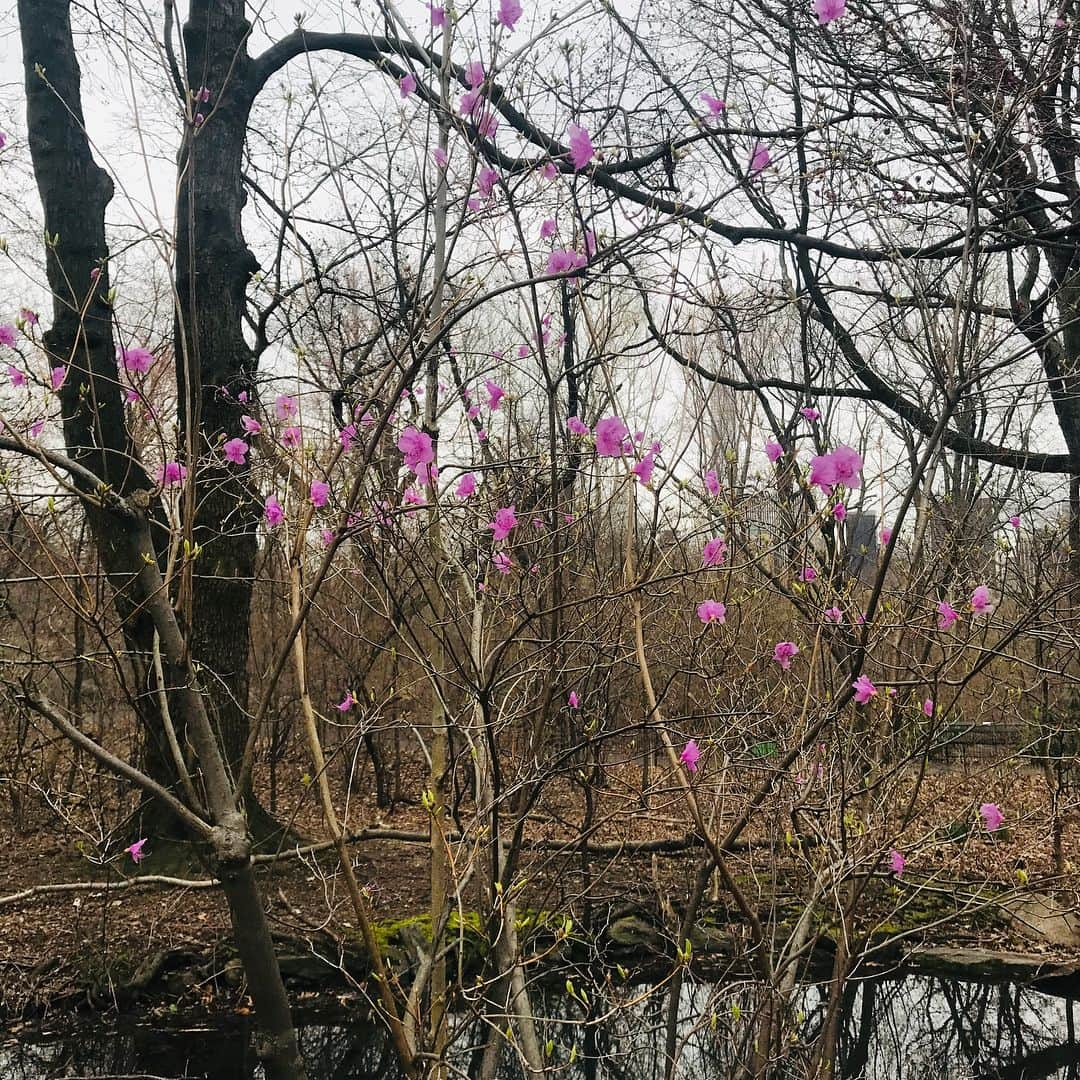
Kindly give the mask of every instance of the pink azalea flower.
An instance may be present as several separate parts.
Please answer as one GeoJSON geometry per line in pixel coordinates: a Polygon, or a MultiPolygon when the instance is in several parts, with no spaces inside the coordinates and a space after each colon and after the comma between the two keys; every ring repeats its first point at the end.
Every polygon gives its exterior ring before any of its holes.
{"type": "Polygon", "coordinates": [[[568,429],[571,435],[580,436],[584,436],[590,434],[590,428],[586,425],[576,416],[573,416],[568,419],[567,424],[568,429]]]}
{"type": "Polygon", "coordinates": [[[320,538],[325,548],[326,547],[330,547],[334,540],[335,536],[334,531],[328,528],[322,528],[320,531],[320,538]]]}
{"type": "Polygon", "coordinates": [[[484,385],[489,396],[488,405],[492,411],[498,410],[502,399],[505,395],[505,390],[500,386],[489,379],[485,379],[484,385]]]}
{"type": "Polygon", "coordinates": [[[0,131],[0,151],[6,146],[7,140],[7,136],[5,132],[0,131]]]}
{"type": "Polygon", "coordinates": [[[621,419],[615,416],[602,418],[596,425],[596,451],[599,456],[612,457],[620,457],[623,452],[623,440],[627,438],[629,431],[621,419]]]}
{"type": "Polygon", "coordinates": [[[474,494],[476,490],[476,480],[474,474],[470,472],[462,475],[455,490],[455,496],[460,499],[464,499],[468,498],[474,494]]]}
{"type": "Polygon", "coordinates": [[[284,521],[284,512],[276,496],[271,495],[267,499],[264,505],[264,517],[268,524],[272,528],[278,526],[284,521]]]}
{"type": "Polygon", "coordinates": [[[500,0],[496,21],[509,31],[513,31],[517,22],[520,18],[523,10],[518,0],[500,0]]]}
{"type": "Polygon", "coordinates": [[[350,423],[341,429],[339,436],[340,442],[344,450],[348,451],[351,447],[352,443],[357,436],[357,428],[355,423],[350,423]]]}
{"type": "Polygon", "coordinates": [[[723,624],[726,618],[726,607],[723,603],[712,600],[706,600],[697,606],[697,614],[702,623],[707,625],[712,623],[723,624]]]}
{"type": "Polygon", "coordinates": [[[506,539],[510,533],[518,524],[513,506],[497,509],[493,522],[489,523],[488,527],[493,530],[493,540],[498,541],[506,539]]]}
{"type": "Polygon", "coordinates": [[[545,272],[549,274],[563,273],[584,268],[587,264],[585,256],[570,248],[552,250],[549,255],[545,272]]]}
{"type": "Polygon", "coordinates": [[[573,709],[578,709],[580,704],[578,694],[574,691],[570,691],[568,698],[568,706],[573,709]]]}
{"type": "Polygon", "coordinates": [[[880,531],[880,542],[883,547],[887,547],[891,540],[892,536],[892,530],[887,527],[883,527],[880,531]]]}
{"type": "Polygon", "coordinates": [[[996,605],[990,601],[990,595],[988,587],[984,585],[979,585],[973,592],[970,603],[974,613],[980,615],[987,615],[993,612],[996,605]]]}
{"type": "Polygon", "coordinates": [[[481,411],[480,406],[476,405],[472,405],[467,411],[466,415],[469,420],[474,420],[479,416],[481,411]]]}
{"type": "Polygon", "coordinates": [[[798,577],[801,582],[809,583],[815,581],[818,575],[816,571],[813,567],[805,566],[799,573],[798,577]]]}
{"type": "Polygon", "coordinates": [[[781,667],[785,671],[790,669],[792,660],[800,651],[797,645],[793,642],[780,642],[775,645],[774,649],[773,658],[781,667]]]}
{"type": "Polygon", "coordinates": [[[9,364],[6,369],[7,374],[13,386],[18,387],[26,386],[26,377],[23,371],[9,364]]]}
{"type": "Polygon", "coordinates": [[[1021,524],[1021,520],[1019,516],[1014,515],[1009,518],[1009,522],[1013,528],[1018,530],[1021,524]]]}
{"type": "Polygon", "coordinates": [[[122,364],[126,371],[144,374],[148,371],[154,360],[153,354],[147,349],[140,347],[134,347],[130,349],[121,349],[122,364]]]}
{"type": "Polygon", "coordinates": [[[445,168],[448,162],[448,155],[446,150],[438,146],[432,150],[432,157],[438,167],[445,168]]]}
{"type": "Polygon", "coordinates": [[[861,485],[861,474],[864,464],[862,457],[853,449],[844,445],[839,445],[831,452],[839,482],[849,488],[855,488],[861,485]]]}
{"type": "Polygon", "coordinates": [[[445,27],[446,23],[446,15],[445,8],[429,4],[431,25],[434,27],[445,27]]]}
{"type": "Polygon", "coordinates": [[[275,400],[275,409],[277,417],[282,420],[286,420],[292,417],[296,412],[296,403],[295,399],[287,395],[282,394],[277,396],[275,400]]]}
{"type": "Polygon", "coordinates": [[[310,500],[313,506],[317,508],[324,507],[327,503],[330,487],[328,483],[318,480],[313,480],[310,485],[310,500]]]}
{"type": "Polygon", "coordinates": [[[843,611],[834,605],[824,610],[824,615],[826,619],[838,625],[842,622],[843,616],[843,611]]]}
{"type": "Polygon", "coordinates": [[[148,841],[146,838],[141,838],[124,849],[124,852],[129,854],[133,862],[137,864],[147,857],[145,850],[145,846],[148,841]]]}
{"type": "Polygon", "coordinates": [[[352,709],[354,705],[358,705],[358,701],[352,691],[346,691],[344,698],[341,702],[335,705],[336,709],[341,712],[346,712],[352,709]]]}
{"type": "Polygon", "coordinates": [[[704,546],[702,554],[702,565],[706,567],[722,565],[725,560],[727,552],[727,546],[725,540],[721,538],[712,538],[704,546]]]}
{"type": "Polygon", "coordinates": [[[499,177],[498,171],[487,167],[480,169],[477,178],[477,189],[481,197],[485,199],[489,197],[495,184],[499,177]]]}
{"type": "Polygon", "coordinates": [[[832,512],[834,519],[841,522],[845,520],[847,512],[846,506],[841,502],[834,505],[832,512]]]}
{"type": "Polygon", "coordinates": [[[530,346],[526,344],[523,344],[518,347],[517,354],[517,358],[522,359],[528,357],[531,351],[530,346]]]}
{"type": "Polygon", "coordinates": [[[30,438],[37,439],[41,434],[45,425],[45,421],[43,418],[36,421],[30,425],[29,430],[30,438]]]}
{"type": "Polygon", "coordinates": [[[926,717],[931,718],[934,713],[934,701],[930,697],[924,700],[922,707],[922,711],[926,717]]]}
{"type": "Polygon", "coordinates": [[[169,461],[157,469],[155,475],[157,482],[166,486],[180,486],[186,481],[187,469],[177,461],[169,461]]]}
{"type": "Polygon", "coordinates": [[[20,309],[20,317],[28,326],[34,326],[38,324],[39,318],[37,314],[34,310],[25,307],[20,309]]]}
{"type": "Polygon", "coordinates": [[[641,485],[648,485],[651,481],[655,464],[654,455],[650,453],[646,455],[632,467],[632,471],[641,485]]]}
{"type": "Polygon", "coordinates": [[[464,70],[466,84],[473,90],[481,86],[485,79],[485,72],[483,62],[477,59],[466,64],[464,70]]]}
{"type": "Polygon", "coordinates": [[[993,832],[999,829],[1004,820],[1004,816],[999,806],[993,803],[983,803],[980,807],[979,812],[981,817],[988,832],[993,832]]]}
{"type": "Polygon", "coordinates": [[[548,239],[554,236],[557,230],[557,225],[555,219],[551,218],[547,218],[541,223],[539,235],[541,239],[548,239]]]}
{"type": "Polygon", "coordinates": [[[414,486],[410,486],[405,489],[403,493],[403,504],[406,505],[420,506],[425,505],[425,497],[423,492],[418,488],[414,486]]]}
{"type": "Polygon", "coordinates": [[[846,0],[814,0],[814,10],[819,20],[819,24],[823,26],[843,16],[846,8],[846,0]]]}
{"type": "Polygon", "coordinates": [[[245,441],[239,438],[233,438],[224,443],[223,450],[226,460],[233,464],[244,465],[246,456],[249,451],[249,446],[245,441]]]}
{"type": "Polygon", "coordinates": [[[8,347],[12,347],[16,344],[17,336],[16,328],[9,324],[0,325],[0,344],[8,347]]]}
{"type": "Polygon", "coordinates": [[[302,432],[300,427],[295,426],[291,426],[284,429],[281,440],[283,446],[294,449],[300,447],[302,440],[302,432]]]}
{"type": "Polygon", "coordinates": [[[698,768],[698,762],[700,758],[700,750],[694,739],[690,739],[683,750],[680,755],[679,760],[686,768],[688,772],[695,773],[698,768]]]}
{"type": "Polygon", "coordinates": [[[749,173],[752,175],[761,171],[767,167],[771,161],[771,156],[769,150],[764,144],[759,141],[755,145],[751,157],[749,165],[749,173]]]}
{"type": "Polygon", "coordinates": [[[958,613],[948,602],[943,600],[937,606],[937,610],[939,614],[938,628],[944,630],[949,629],[958,618],[958,613]]]}
{"type": "Polygon", "coordinates": [[[434,450],[431,436],[410,425],[399,436],[397,447],[403,454],[406,467],[412,471],[422,481],[426,481],[429,467],[434,461],[434,450]]]}
{"type": "Polygon", "coordinates": [[[496,570],[501,574],[508,575],[511,571],[511,561],[509,555],[503,551],[499,551],[492,556],[492,562],[496,570]]]}
{"type": "Polygon", "coordinates": [[[595,233],[591,230],[585,230],[584,235],[584,243],[586,255],[590,258],[596,254],[597,248],[597,242],[595,233]]]}
{"type": "Polygon", "coordinates": [[[401,77],[399,81],[399,90],[401,98],[405,99],[415,92],[417,87],[417,81],[414,75],[410,72],[401,77]]]}
{"type": "Polygon", "coordinates": [[[706,489],[709,495],[715,498],[719,496],[721,491],[720,484],[716,470],[710,469],[705,473],[704,480],[706,489]]]}
{"type": "Polygon", "coordinates": [[[719,115],[726,107],[725,102],[706,92],[702,92],[699,96],[699,100],[703,102],[707,108],[710,115],[715,116],[719,115]]]}
{"type": "Polygon", "coordinates": [[[801,415],[809,421],[813,422],[820,419],[821,415],[820,411],[813,407],[804,407],[799,410],[801,415]]]}
{"type": "Polygon", "coordinates": [[[782,445],[777,441],[771,439],[766,441],[765,448],[765,452],[768,459],[772,463],[777,462],[783,455],[784,451],[782,445]]]}
{"type": "Polygon", "coordinates": [[[879,692],[870,679],[864,674],[858,676],[852,686],[855,692],[854,697],[854,701],[858,704],[865,704],[874,696],[879,692]]]}
{"type": "Polygon", "coordinates": [[[595,155],[595,150],[588,131],[584,128],[572,123],[568,128],[568,139],[570,150],[570,157],[576,172],[584,169],[595,155]]]}
{"type": "Polygon", "coordinates": [[[556,166],[553,162],[547,162],[542,166],[540,170],[542,178],[549,181],[554,179],[558,174],[558,170],[556,166]]]}
{"type": "Polygon", "coordinates": [[[889,856],[889,867],[891,872],[895,874],[898,878],[902,877],[906,864],[906,860],[902,853],[895,849],[890,849],[889,856]]]}

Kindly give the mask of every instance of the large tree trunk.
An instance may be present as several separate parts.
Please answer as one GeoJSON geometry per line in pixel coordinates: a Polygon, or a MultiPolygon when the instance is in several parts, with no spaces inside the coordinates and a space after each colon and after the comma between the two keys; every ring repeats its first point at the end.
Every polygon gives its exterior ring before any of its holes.
{"type": "MultiPolygon", "coordinates": [[[[47,278],[53,295],[53,318],[43,338],[51,366],[69,368],[60,393],[67,454],[122,494],[151,486],[128,432],[119,379],[108,295],[110,278],[104,220],[114,190],[109,174],[94,161],[83,123],[79,70],[70,21],[70,0],[18,0],[23,55],[29,146],[44,215],[47,278]]],[[[175,786],[177,775],[164,733],[152,671],[153,625],[129,592],[137,567],[130,566],[130,549],[116,533],[115,524],[103,511],[87,506],[86,515],[103,568],[110,578],[132,670],[131,684],[139,690],[136,705],[143,732],[142,769],[165,787],[175,786]]],[[[148,801],[144,806],[142,835],[176,838],[176,822],[148,801]]],[[[163,510],[156,500],[150,510],[159,556],[164,549],[163,510]]]]}
{"type": "Polygon", "coordinates": [[[214,674],[203,682],[210,696],[211,712],[230,767],[236,776],[248,733],[248,656],[259,509],[250,493],[248,465],[229,465],[221,455],[221,442],[242,435],[241,416],[253,407],[240,401],[241,393],[254,397],[255,357],[243,334],[246,289],[258,263],[244,242],[241,217],[245,200],[241,169],[248,121],[255,90],[246,42],[250,28],[244,16],[244,0],[193,0],[183,32],[190,92],[207,88],[210,99],[195,106],[206,120],[190,126],[179,156],[176,281],[179,304],[176,338],[180,420],[190,451],[205,460],[186,500],[186,528],[202,552],[188,571],[183,593],[194,659],[214,674]]]}

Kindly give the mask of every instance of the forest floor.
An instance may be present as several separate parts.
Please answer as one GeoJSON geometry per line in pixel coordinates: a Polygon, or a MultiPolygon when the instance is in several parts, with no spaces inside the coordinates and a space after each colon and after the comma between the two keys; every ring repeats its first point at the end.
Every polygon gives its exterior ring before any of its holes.
{"type": "MultiPolygon", "coordinates": [[[[178,875],[174,867],[156,867],[153,845],[138,868],[120,848],[125,840],[107,840],[117,825],[89,812],[92,800],[41,792],[21,800],[21,826],[0,835],[0,1020],[53,1008],[122,1004],[123,989],[153,957],[178,953],[212,959],[199,978],[181,986],[187,1002],[214,1004],[230,955],[228,914],[223,896],[195,861],[178,874],[185,883],[131,885],[143,875],[178,875]]],[[[552,782],[530,814],[524,835],[522,907],[596,922],[639,907],[673,928],[703,858],[678,787],[661,771],[653,773],[648,807],[640,797],[641,767],[626,762],[604,767],[604,786],[588,817],[581,788],[552,782]],[[666,840],[672,850],[634,851],[633,845],[666,840]],[[580,851],[584,832],[593,850],[580,851]]],[[[913,823],[891,845],[904,851],[908,866],[898,882],[880,865],[881,894],[894,906],[917,890],[968,895],[1006,892],[1051,894],[1065,908],[1080,904],[1080,834],[1067,814],[1063,834],[1064,874],[1054,875],[1051,801],[1043,773],[1028,766],[1007,762],[933,766],[921,780],[913,823]],[[982,802],[998,803],[1006,818],[1002,830],[989,836],[978,819],[982,802]]],[[[370,897],[376,919],[386,922],[425,912],[429,895],[426,813],[416,796],[385,810],[376,807],[370,771],[353,783],[345,827],[353,833],[372,829],[374,838],[353,842],[354,866],[370,897]]],[[[294,849],[260,866],[259,875],[273,931],[292,941],[320,935],[344,940],[355,932],[353,914],[331,850],[297,855],[294,849]]],[[[808,860],[790,844],[791,800],[804,795],[811,822],[815,804],[825,804],[831,777],[822,776],[808,793],[789,784],[752,823],[730,866],[754,903],[767,910],[780,891],[792,896],[807,879],[808,860]]],[[[315,843],[325,838],[313,793],[300,765],[283,764],[276,815],[299,835],[315,843]]],[[[738,778],[705,769],[694,779],[703,807],[721,823],[738,803],[738,778]]],[[[999,919],[982,934],[986,946],[1076,958],[1077,949],[1061,950],[1008,930],[999,919]]],[[[454,846],[458,874],[474,870],[484,848],[467,839],[454,846]]],[[[400,789],[418,794],[424,785],[420,764],[404,764],[400,789]]],[[[461,896],[464,911],[476,906],[481,873],[473,873],[461,896]]],[[[957,934],[948,925],[935,929],[939,944],[955,944],[957,934]]],[[[980,932],[968,923],[963,940],[978,943],[980,932]]],[[[850,820],[855,845],[861,826],[850,820]]],[[[471,803],[464,803],[463,820],[471,818],[471,803]]]]}

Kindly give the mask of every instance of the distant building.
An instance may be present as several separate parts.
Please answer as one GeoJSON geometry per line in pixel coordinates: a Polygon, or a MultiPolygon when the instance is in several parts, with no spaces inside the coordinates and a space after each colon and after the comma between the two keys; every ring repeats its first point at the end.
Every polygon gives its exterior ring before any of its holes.
{"type": "Polygon", "coordinates": [[[876,514],[863,511],[849,511],[844,522],[846,542],[844,546],[844,562],[846,572],[864,583],[872,581],[877,571],[878,540],[877,519],[876,514]]]}

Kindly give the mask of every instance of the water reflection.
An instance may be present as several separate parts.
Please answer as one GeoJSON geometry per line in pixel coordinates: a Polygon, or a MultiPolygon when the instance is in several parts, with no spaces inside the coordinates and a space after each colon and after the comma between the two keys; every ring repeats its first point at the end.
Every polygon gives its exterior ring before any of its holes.
{"type": "MultiPolygon", "coordinates": [[[[846,994],[838,1076],[847,1080],[1080,1080],[1080,1051],[1075,1038],[1073,1002],[1016,987],[911,977],[851,983],[846,994]]],[[[62,1077],[144,1077],[195,1080],[254,1080],[261,1075],[250,1051],[246,1026],[163,1028],[123,1021],[59,1037],[40,1032],[0,1046],[0,1076],[5,1080],[50,1080],[62,1077]]],[[[664,1080],[665,995],[629,986],[590,997],[592,1014],[585,1023],[585,1005],[555,988],[536,998],[543,1015],[541,1038],[550,1045],[552,1071],[572,1080],[664,1080]]],[[[745,1057],[755,990],[751,984],[688,983],[681,994],[677,1076],[686,1080],[733,1076],[745,1057]]],[[[370,1024],[346,1017],[305,1021],[301,1041],[311,1080],[389,1080],[398,1076],[389,1048],[370,1024]]],[[[823,1021],[824,996],[814,987],[807,987],[793,1004],[783,1062],[772,1074],[785,1080],[808,1076],[813,1066],[812,1045],[823,1021]]],[[[474,1076],[485,1029],[477,1025],[462,1029],[453,1060],[461,1075],[474,1076]]],[[[517,1080],[523,1073],[509,1048],[498,1069],[499,1080],[517,1080]]]]}

